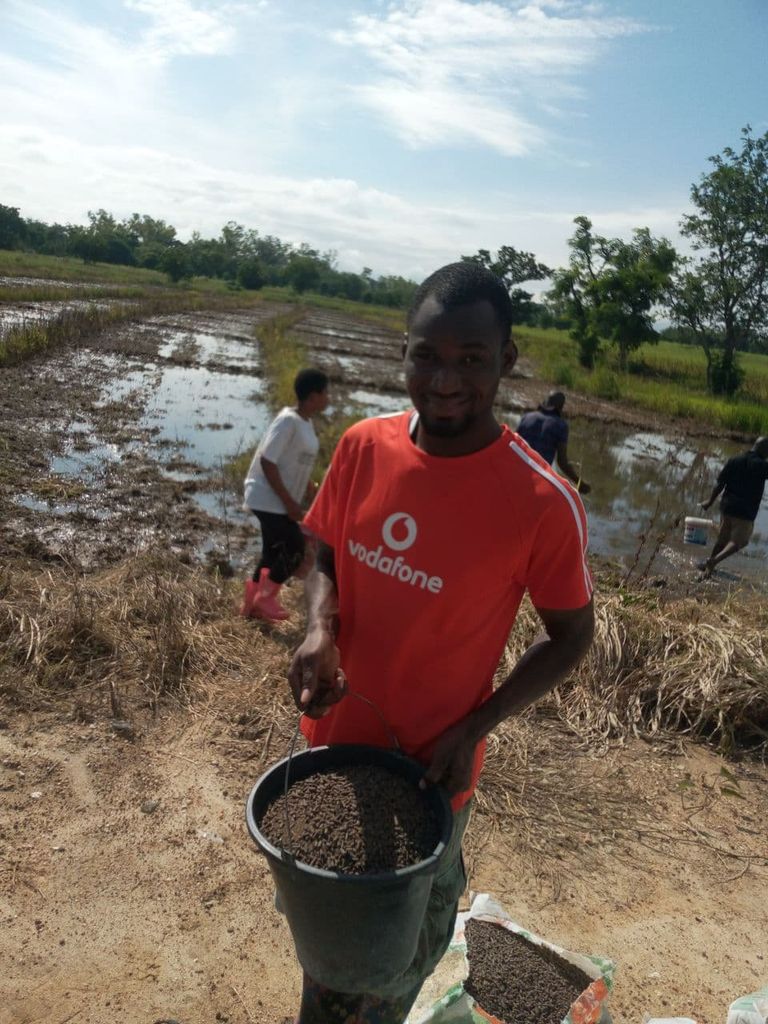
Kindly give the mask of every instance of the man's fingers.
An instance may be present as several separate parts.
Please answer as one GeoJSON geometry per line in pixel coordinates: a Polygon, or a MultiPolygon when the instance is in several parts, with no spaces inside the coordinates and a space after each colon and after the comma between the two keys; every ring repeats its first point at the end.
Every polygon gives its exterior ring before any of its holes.
{"type": "Polygon", "coordinates": [[[317,686],[317,670],[308,664],[304,664],[301,669],[301,680],[300,705],[307,707],[311,702],[317,686]]]}
{"type": "Polygon", "coordinates": [[[449,763],[447,758],[439,756],[433,758],[424,775],[420,782],[420,788],[425,789],[429,785],[438,784],[443,778],[449,763]]]}

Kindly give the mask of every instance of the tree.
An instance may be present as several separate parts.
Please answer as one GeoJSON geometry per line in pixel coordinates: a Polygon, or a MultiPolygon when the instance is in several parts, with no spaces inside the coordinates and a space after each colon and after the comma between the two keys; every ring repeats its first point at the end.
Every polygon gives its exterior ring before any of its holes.
{"type": "Polygon", "coordinates": [[[130,217],[123,220],[121,226],[131,239],[132,247],[155,244],[165,247],[172,244],[176,241],[176,228],[162,220],[153,218],[148,215],[141,215],[134,212],[130,217]]]}
{"type": "Polygon", "coordinates": [[[301,294],[315,285],[320,277],[321,268],[316,259],[308,255],[294,255],[289,261],[285,271],[286,280],[294,289],[297,293],[301,294]]]}
{"type": "Polygon", "coordinates": [[[699,260],[686,260],[676,276],[670,306],[673,323],[692,331],[706,354],[708,388],[714,393],[732,394],[738,389],[742,376],[737,357],[739,348],[760,348],[768,337],[768,132],[757,138],[752,137],[750,125],[742,129],[742,145],[739,153],[727,146],[721,154],[708,158],[714,169],[692,186],[690,196],[696,212],[684,216],[680,229],[700,255],[699,260]]]}
{"type": "Polygon", "coordinates": [[[462,261],[478,263],[491,271],[503,280],[509,292],[513,307],[513,323],[525,323],[533,311],[532,294],[515,286],[529,281],[546,279],[552,275],[552,270],[545,265],[537,262],[534,254],[517,250],[510,246],[502,246],[494,259],[489,250],[482,249],[472,256],[461,256],[462,261]]]}
{"type": "Polygon", "coordinates": [[[185,246],[180,242],[165,249],[159,262],[159,269],[166,273],[172,282],[176,283],[184,279],[192,278],[192,266],[185,246]]]}
{"type": "Polygon", "coordinates": [[[238,268],[237,281],[243,288],[251,290],[257,290],[264,286],[265,280],[262,266],[257,257],[250,257],[241,261],[238,268]]]}
{"type": "Polygon", "coordinates": [[[571,250],[569,268],[556,271],[550,296],[556,311],[568,320],[572,337],[578,345],[580,363],[589,368],[593,367],[602,337],[613,342],[618,350],[620,369],[626,370],[629,353],[644,342],[659,340],[653,326],[655,309],[667,296],[677,257],[675,250],[666,239],[655,239],[646,228],[635,229],[631,242],[594,235],[591,222],[585,215],[575,218],[576,231],[568,243],[571,250]]]}
{"type": "Polygon", "coordinates": [[[21,217],[18,208],[7,206],[0,204],[0,249],[15,249],[24,241],[26,234],[26,226],[24,221],[21,217]]]}
{"type": "Polygon", "coordinates": [[[51,255],[64,256],[71,252],[71,247],[73,239],[73,230],[70,226],[66,226],[56,223],[49,225],[42,221],[26,218],[25,223],[25,246],[32,251],[51,255]]]}

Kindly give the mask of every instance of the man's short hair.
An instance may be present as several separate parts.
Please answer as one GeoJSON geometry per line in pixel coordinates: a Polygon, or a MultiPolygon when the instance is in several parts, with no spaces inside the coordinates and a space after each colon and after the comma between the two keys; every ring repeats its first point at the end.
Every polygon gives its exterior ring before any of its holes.
{"type": "Polygon", "coordinates": [[[566,397],[564,393],[560,391],[554,391],[549,393],[546,399],[542,404],[542,408],[554,410],[560,412],[563,408],[565,403],[566,397]]]}
{"type": "Polygon", "coordinates": [[[502,331],[505,343],[510,336],[512,321],[512,306],[509,294],[502,280],[480,264],[472,261],[462,261],[443,266],[424,280],[415,293],[407,317],[407,325],[409,329],[418,310],[429,295],[433,296],[447,311],[479,301],[487,300],[493,308],[502,331]]]}
{"type": "Polygon", "coordinates": [[[316,369],[307,368],[299,371],[294,380],[294,390],[298,401],[305,401],[312,393],[322,393],[328,388],[328,378],[326,374],[316,369]]]}

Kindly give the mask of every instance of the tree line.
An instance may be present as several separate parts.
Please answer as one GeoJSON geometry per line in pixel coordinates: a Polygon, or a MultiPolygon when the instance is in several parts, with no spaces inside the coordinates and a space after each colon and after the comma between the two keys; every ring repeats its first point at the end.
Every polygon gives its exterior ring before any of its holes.
{"type": "Polygon", "coordinates": [[[604,345],[616,346],[620,368],[626,371],[630,353],[644,343],[660,340],[654,324],[664,314],[673,325],[665,333],[684,343],[699,345],[706,355],[708,389],[714,394],[733,395],[743,382],[743,371],[737,354],[741,351],[768,352],[768,132],[756,138],[748,125],[741,133],[741,149],[727,148],[710,159],[712,169],[690,188],[692,211],[681,219],[680,230],[693,249],[693,256],[680,255],[666,238],[654,238],[647,227],[636,228],[630,241],[598,235],[586,215],[575,218],[575,232],[569,240],[569,266],[553,271],[535,262],[533,255],[503,247],[494,258],[484,250],[472,257],[504,277],[518,309],[527,310],[528,319],[541,325],[566,327],[576,345],[581,365],[591,369],[604,345]],[[552,286],[538,306],[529,293],[513,287],[526,281],[552,278],[552,286]]]}
{"type": "Polygon", "coordinates": [[[167,274],[171,281],[177,282],[197,277],[219,278],[233,286],[256,290],[266,285],[287,286],[300,293],[310,290],[324,294],[397,308],[408,306],[417,284],[398,275],[374,276],[370,268],[364,267],[359,274],[339,270],[335,251],[321,252],[304,243],[297,246],[271,235],[265,235],[232,221],[224,225],[217,237],[205,238],[197,231],[186,244],[178,238],[175,227],[160,219],[136,213],[119,221],[106,210],[88,211],[88,225],[52,224],[22,217],[18,208],[0,205],[0,249],[23,249],[45,255],[77,257],[87,262],[100,262],[158,270],[167,274]]]}
{"type": "MultiPolygon", "coordinates": [[[[494,256],[488,249],[461,258],[485,265],[504,280],[512,300],[515,323],[568,329],[582,364],[591,370],[604,347],[616,347],[620,369],[626,370],[630,354],[642,344],[660,340],[654,324],[662,314],[672,323],[665,333],[684,343],[700,345],[706,356],[708,389],[715,394],[734,395],[744,378],[737,354],[741,351],[768,351],[768,132],[755,138],[749,125],[743,129],[740,150],[728,147],[709,160],[713,168],[691,187],[692,212],[681,218],[681,232],[690,242],[694,256],[681,256],[666,238],[655,238],[647,227],[636,228],[630,241],[598,235],[586,215],[575,218],[568,266],[554,270],[537,261],[534,254],[503,245],[494,256]],[[552,284],[539,303],[521,284],[551,279],[552,284]]],[[[269,283],[398,308],[407,307],[418,285],[400,276],[374,276],[367,266],[358,274],[338,270],[335,251],[322,253],[304,243],[297,246],[229,221],[216,238],[205,239],[196,231],[188,243],[181,243],[172,224],[136,213],[120,222],[104,210],[89,213],[87,226],[50,224],[22,218],[17,208],[0,205],[0,248],[24,248],[41,253],[159,269],[175,281],[195,276],[223,278],[235,287],[257,289],[269,283]]]]}

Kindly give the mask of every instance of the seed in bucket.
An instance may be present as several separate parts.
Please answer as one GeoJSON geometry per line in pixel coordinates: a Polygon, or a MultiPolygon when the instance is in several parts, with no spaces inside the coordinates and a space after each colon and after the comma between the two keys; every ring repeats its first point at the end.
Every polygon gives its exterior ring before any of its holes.
{"type": "Polygon", "coordinates": [[[259,824],[261,831],[276,846],[287,850],[298,860],[313,867],[349,874],[363,874],[391,871],[417,863],[430,855],[439,841],[437,821],[422,792],[411,782],[381,767],[360,765],[339,768],[312,775],[291,785],[287,797],[290,822],[290,842],[286,833],[284,794],[268,806],[259,824]]]}
{"type": "Polygon", "coordinates": [[[493,923],[469,919],[466,931],[469,976],[464,986],[481,1008],[505,1024],[561,1024],[572,1004],[591,983],[592,979],[579,969],[547,949],[535,945],[516,933],[493,923]]]}

